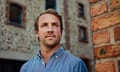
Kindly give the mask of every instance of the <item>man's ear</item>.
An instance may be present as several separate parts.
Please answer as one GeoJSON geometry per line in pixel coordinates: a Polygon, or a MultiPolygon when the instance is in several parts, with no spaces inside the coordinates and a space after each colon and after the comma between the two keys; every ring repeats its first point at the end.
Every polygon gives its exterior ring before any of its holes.
{"type": "Polygon", "coordinates": [[[38,31],[35,31],[35,34],[37,38],[38,36],[38,31]]]}
{"type": "Polygon", "coordinates": [[[38,41],[40,41],[38,33],[38,31],[35,31],[35,35],[37,39],[38,37],[38,41]]]}

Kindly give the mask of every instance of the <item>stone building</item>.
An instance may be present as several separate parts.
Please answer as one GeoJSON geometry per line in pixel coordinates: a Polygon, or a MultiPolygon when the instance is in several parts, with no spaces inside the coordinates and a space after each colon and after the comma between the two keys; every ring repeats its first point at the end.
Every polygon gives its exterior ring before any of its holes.
{"type": "Polygon", "coordinates": [[[120,0],[0,0],[0,72],[19,72],[19,69],[22,64],[27,60],[34,56],[39,49],[39,43],[36,37],[35,38],[34,27],[34,21],[37,15],[41,12],[48,8],[53,8],[61,14],[63,18],[64,28],[63,36],[62,39],[61,43],[65,48],[68,52],[70,52],[76,56],[77,56],[83,59],[83,60],[86,64],[88,68],[89,72],[120,72],[120,0]]]}
{"type": "Polygon", "coordinates": [[[120,0],[0,0],[0,72],[19,72],[19,69],[22,64],[27,60],[34,56],[39,49],[39,43],[34,33],[34,21],[37,15],[41,12],[48,8],[53,8],[61,14],[63,18],[64,28],[63,36],[62,39],[61,43],[65,48],[67,51],[83,59],[84,60],[88,68],[89,72],[120,72],[120,0]]]}

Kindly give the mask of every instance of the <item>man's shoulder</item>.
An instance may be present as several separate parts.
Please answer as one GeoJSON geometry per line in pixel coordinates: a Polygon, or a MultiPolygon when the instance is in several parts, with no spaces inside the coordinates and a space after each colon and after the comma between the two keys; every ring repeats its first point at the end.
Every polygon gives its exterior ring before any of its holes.
{"type": "Polygon", "coordinates": [[[24,71],[28,70],[28,68],[31,69],[32,69],[32,68],[37,60],[37,57],[36,56],[32,58],[25,62],[22,66],[20,70],[20,72],[26,72],[24,71]]]}
{"type": "MultiPolygon", "coordinates": [[[[75,67],[77,67],[79,71],[79,69],[81,66],[84,70],[87,70],[86,66],[82,59],[68,52],[64,52],[66,53],[66,58],[65,56],[66,60],[65,58],[65,64],[70,66],[74,68],[75,67]]],[[[86,72],[88,71],[84,71],[86,72]]]]}
{"type": "Polygon", "coordinates": [[[66,56],[67,62],[69,62],[68,66],[69,65],[73,66],[71,67],[76,67],[77,70],[76,71],[84,72],[88,72],[87,69],[87,68],[84,62],[81,58],[74,55],[68,52],[66,52],[66,56]]]}
{"type": "Polygon", "coordinates": [[[82,61],[82,59],[76,56],[69,52],[64,52],[66,53],[66,57],[69,61],[76,62],[82,61]]]}

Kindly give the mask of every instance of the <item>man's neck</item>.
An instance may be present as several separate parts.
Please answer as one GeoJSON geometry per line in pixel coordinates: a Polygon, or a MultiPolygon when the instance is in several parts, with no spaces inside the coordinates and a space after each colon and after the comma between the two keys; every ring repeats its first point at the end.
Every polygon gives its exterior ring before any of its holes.
{"type": "Polygon", "coordinates": [[[41,47],[41,54],[45,62],[45,64],[47,64],[50,58],[53,54],[60,46],[59,44],[58,46],[57,46],[53,48],[49,48],[42,46],[41,47]]]}

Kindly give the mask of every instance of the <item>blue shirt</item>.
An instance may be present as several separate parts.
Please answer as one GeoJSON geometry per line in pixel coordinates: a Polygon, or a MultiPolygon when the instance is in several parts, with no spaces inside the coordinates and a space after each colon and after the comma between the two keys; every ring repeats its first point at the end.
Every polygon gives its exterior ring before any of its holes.
{"type": "Polygon", "coordinates": [[[64,47],[61,47],[55,52],[54,53],[49,60],[46,66],[44,62],[44,61],[39,52],[34,58],[33,58],[25,63],[22,67],[20,71],[21,72],[88,72],[88,71],[85,64],[84,64],[82,60],[65,51],[63,48],[64,47]]]}

